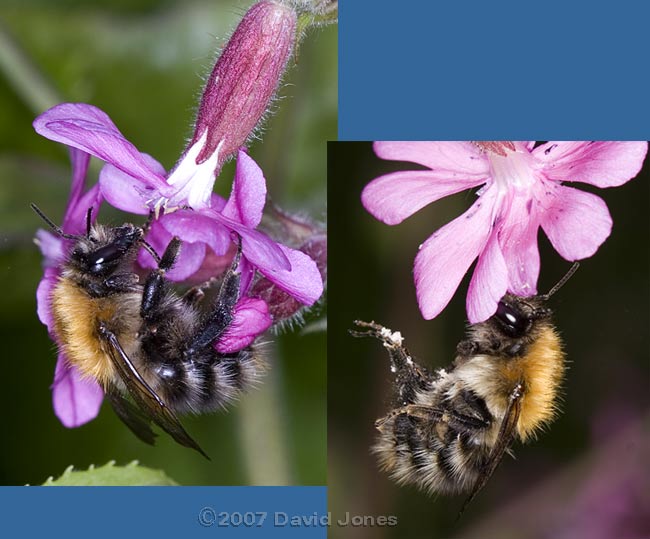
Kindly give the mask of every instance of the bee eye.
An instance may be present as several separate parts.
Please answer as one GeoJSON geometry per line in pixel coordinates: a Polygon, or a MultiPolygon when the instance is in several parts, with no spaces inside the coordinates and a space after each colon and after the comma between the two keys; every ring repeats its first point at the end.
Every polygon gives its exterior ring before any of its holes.
{"type": "Polygon", "coordinates": [[[529,328],[531,323],[530,319],[517,310],[500,301],[498,305],[495,317],[500,323],[505,332],[512,337],[520,337],[524,335],[529,328]]]}
{"type": "Polygon", "coordinates": [[[111,242],[85,255],[84,260],[86,266],[91,273],[102,275],[110,273],[114,270],[119,262],[137,243],[142,234],[142,230],[129,225],[114,228],[115,236],[111,242]]]}
{"type": "Polygon", "coordinates": [[[116,261],[123,256],[124,249],[115,244],[109,244],[87,255],[87,260],[90,271],[94,273],[101,273],[114,263],[116,261]]]}

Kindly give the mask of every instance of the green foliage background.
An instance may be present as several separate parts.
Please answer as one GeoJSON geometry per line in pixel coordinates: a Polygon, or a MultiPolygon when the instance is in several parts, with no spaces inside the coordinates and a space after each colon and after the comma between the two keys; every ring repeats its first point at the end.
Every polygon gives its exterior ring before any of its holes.
{"type": "MultiPolygon", "coordinates": [[[[181,485],[275,484],[324,484],[326,471],[325,332],[298,332],[282,335],[267,346],[271,371],[262,385],[228,412],[183,420],[187,429],[213,458],[210,462],[161,435],[154,449],[136,439],[105,404],[97,420],[77,429],[65,429],[52,413],[50,389],[56,355],[54,347],[36,316],[35,289],[41,277],[41,257],[32,239],[37,228],[45,226],[28,207],[35,202],[57,222],[61,217],[67,200],[70,175],[67,153],[62,146],[37,136],[30,125],[35,115],[60,101],[90,102],[107,112],[124,135],[142,151],[155,156],[167,169],[174,164],[190,134],[203,83],[220,48],[252,1],[248,0],[183,1],[179,0],[33,0],[0,2],[0,336],[3,370],[0,404],[3,434],[0,449],[0,485],[41,484],[49,475],[59,476],[71,463],[79,470],[114,459],[119,465],[138,459],[143,465],[162,470],[181,485]]],[[[296,211],[325,222],[326,140],[336,137],[336,26],[312,29],[303,41],[280,90],[271,115],[250,151],[264,170],[272,200],[287,210],[296,211]]],[[[234,166],[227,164],[217,183],[219,192],[228,193],[234,166]]],[[[102,221],[120,223],[125,216],[102,209],[102,221]]],[[[96,163],[89,177],[94,179],[99,169],[96,163]]],[[[313,316],[325,317],[324,308],[313,316]]]]}

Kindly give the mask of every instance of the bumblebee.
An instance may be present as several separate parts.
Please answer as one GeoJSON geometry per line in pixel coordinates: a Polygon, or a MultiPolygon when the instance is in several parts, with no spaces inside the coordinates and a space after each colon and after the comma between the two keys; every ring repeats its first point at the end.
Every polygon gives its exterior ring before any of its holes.
{"type": "Polygon", "coordinates": [[[565,370],[564,354],[559,336],[552,323],[552,312],[546,305],[547,300],[567,281],[577,268],[577,262],[566,275],[548,294],[528,297],[507,294],[500,300],[495,314],[486,321],[469,326],[466,338],[458,344],[455,359],[450,367],[439,369],[432,373],[414,361],[404,344],[401,334],[373,322],[354,321],[357,329],[350,332],[356,337],[369,336],[379,339],[388,352],[394,376],[394,409],[375,423],[379,435],[373,449],[381,468],[400,484],[413,484],[431,493],[470,493],[460,513],[486,484],[514,440],[527,441],[558,414],[558,394],[565,370]]]}
{"type": "Polygon", "coordinates": [[[70,363],[85,377],[94,379],[100,384],[119,418],[144,442],[153,444],[155,435],[151,428],[151,421],[171,435],[175,441],[208,457],[181,425],[176,414],[209,412],[226,405],[257,379],[263,370],[263,362],[253,346],[233,354],[220,354],[212,345],[226,331],[233,319],[233,310],[239,296],[240,277],[236,270],[240,256],[239,250],[225,276],[213,304],[205,310],[200,307],[208,284],[193,288],[181,297],[165,278],[165,272],[172,268],[181,248],[181,241],[174,236],[161,256],[144,240],[146,228],[130,224],[114,227],[91,223],[89,209],[86,235],[67,235],[35,206],[31,206],[58,235],[74,242],[51,297],[56,340],[70,363]],[[143,247],[152,254],[158,266],[142,281],[133,268],[137,253],[143,247]]]}

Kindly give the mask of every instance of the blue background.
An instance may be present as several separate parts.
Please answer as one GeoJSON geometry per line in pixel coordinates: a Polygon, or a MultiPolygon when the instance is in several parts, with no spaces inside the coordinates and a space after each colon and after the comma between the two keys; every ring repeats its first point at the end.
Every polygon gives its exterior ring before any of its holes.
{"type": "Polygon", "coordinates": [[[0,520],[0,537],[46,537],[65,530],[65,537],[91,537],[95,538],[144,537],[281,537],[326,538],[327,528],[319,525],[297,526],[274,526],[275,512],[311,517],[316,510],[320,516],[326,515],[326,487],[187,487],[181,488],[159,487],[55,487],[7,487],[0,490],[0,501],[3,516],[0,520]],[[199,512],[205,507],[212,508],[217,516],[222,512],[270,512],[261,527],[221,527],[216,524],[203,527],[199,522],[199,512]]]}
{"type": "Polygon", "coordinates": [[[562,1],[525,2],[514,0],[484,2],[463,0],[451,2],[424,0],[341,0],[339,32],[339,140],[436,140],[457,139],[558,140],[558,133],[566,140],[595,139],[646,139],[650,125],[647,40],[650,4],[640,1],[562,1]]]}

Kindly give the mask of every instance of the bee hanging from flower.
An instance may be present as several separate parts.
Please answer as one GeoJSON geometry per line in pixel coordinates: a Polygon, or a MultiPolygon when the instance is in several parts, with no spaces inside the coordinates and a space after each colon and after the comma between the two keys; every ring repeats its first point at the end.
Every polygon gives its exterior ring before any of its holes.
{"type": "Polygon", "coordinates": [[[176,414],[209,412],[224,406],[254,382],[263,370],[260,354],[254,347],[248,346],[234,353],[219,353],[219,341],[226,336],[236,316],[240,290],[240,277],[237,272],[241,254],[237,253],[230,268],[225,274],[215,302],[204,314],[198,308],[205,295],[203,287],[192,288],[183,297],[176,295],[165,278],[165,272],[173,267],[181,247],[181,241],[174,237],[160,257],[144,239],[145,228],[128,224],[112,227],[91,224],[91,208],[88,213],[86,234],[77,236],[66,234],[33,205],[34,209],[60,237],[73,242],[70,254],[62,265],[61,274],[52,291],[51,299],[54,334],[69,367],[76,369],[84,379],[96,381],[105,393],[118,416],[143,441],[152,444],[155,436],[149,425],[151,421],[167,432],[180,444],[206,454],[183,428],[176,414]],[[150,273],[142,284],[133,266],[140,247],[146,248],[158,262],[158,268],[150,273]]]}
{"type": "Polygon", "coordinates": [[[402,335],[378,324],[359,321],[351,334],[358,337],[369,336],[379,339],[388,352],[394,377],[394,408],[376,423],[378,435],[373,451],[378,457],[380,468],[401,484],[414,484],[431,493],[470,493],[463,509],[486,484],[514,440],[527,441],[542,427],[551,422],[557,414],[558,393],[564,374],[564,356],[560,340],[551,320],[551,311],[546,305],[547,300],[568,280],[578,267],[577,262],[560,282],[545,295],[526,297],[507,294],[499,301],[496,313],[486,321],[469,326],[467,337],[458,344],[455,359],[450,367],[438,369],[433,373],[416,363],[404,345],[402,335]]]}

